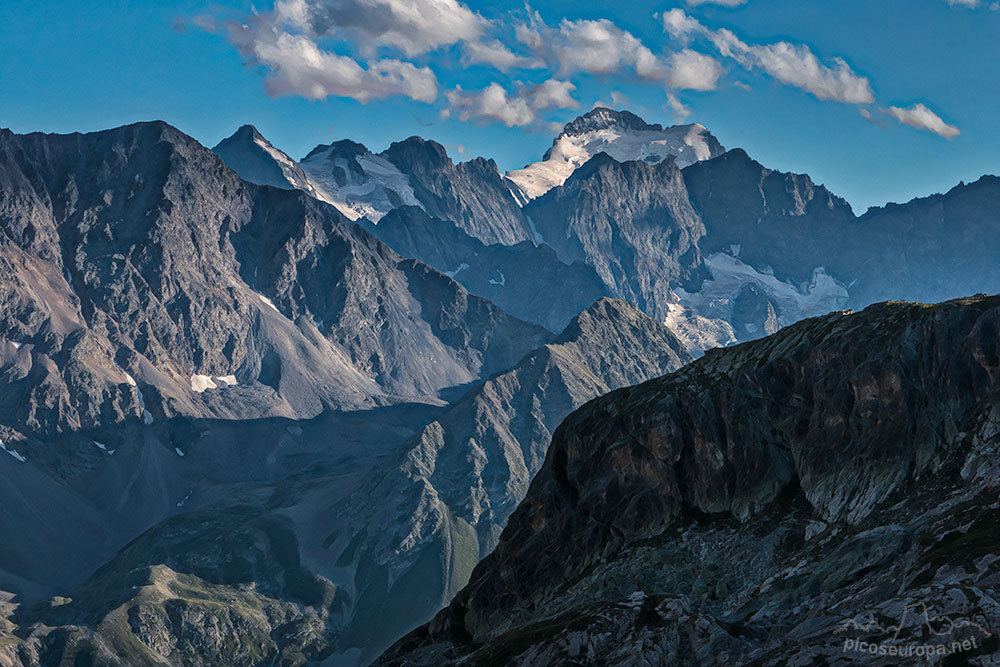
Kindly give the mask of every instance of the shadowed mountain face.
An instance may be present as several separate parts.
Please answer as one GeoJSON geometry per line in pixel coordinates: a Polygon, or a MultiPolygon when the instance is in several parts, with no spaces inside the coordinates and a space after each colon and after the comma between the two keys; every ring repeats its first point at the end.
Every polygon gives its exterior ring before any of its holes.
{"type": "Polygon", "coordinates": [[[808,176],[772,171],[755,162],[742,149],[735,149],[715,159],[694,164],[684,170],[684,180],[693,206],[705,222],[706,234],[699,242],[699,247],[706,256],[720,252],[729,252],[735,247],[741,260],[759,269],[770,267],[776,276],[796,284],[810,279],[815,268],[823,266],[833,247],[849,243],[856,224],[852,209],[846,201],[832,194],[825,187],[815,185],[808,176]]]}
{"type": "Polygon", "coordinates": [[[642,162],[620,163],[601,152],[576,171],[565,183],[530,203],[525,210],[543,239],[563,261],[581,261],[594,267],[600,277],[615,295],[630,301],[659,321],[667,318],[670,303],[677,303],[671,287],[685,285],[694,290],[707,276],[697,244],[706,231],[701,220],[690,204],[682,175],[671,158],[653,165],[642,162]]]}
{"type": "Polygon", "coordinates": [[[856,219],[847,202],[812,182],[809,176],[774,172],[751,160],[743,150],[733,150],[718,158],[693,165],[682,172],[692,204],[705,223],[706,234],[698,243],[703,254],[731,253],[750,266],[796,285],[813,279],[815,270],[821,267],[847,288],[849,306],[858,307],[889,299],[935,302],[978,292],[1000,291],[1000,269],[991,250],[981,240],[1000,231],[1000,178],[987,176],[972,184],[959,186],[944,194],[874,209],[856,219]]]}
{"type": "Polygon", "coordinates": [[[313,196],[319,196],[301,167],[286,154],[276,148],[251,125],[244,125],[231,136],[221,142],[212,149],[234,171],[243,179],[251,183],[276,187],[284,189],[299,189],[313,196]]]}
{"type": "MultiPolygon", "coordinates": [[[[1000,376],[1000,300],[982,297],[929,306],[894,303],[804,321],[763,340],[712,353],[676,373],[594,400],[567,418],[555,434],[543,466],[492,552],[474,571],[470,584],[433,622],[399,642],[379,664],[438,665],[463,657],[514,665],[569,664],[582,655],[592,664],[619,664],[624,660],[661,664],[699,662],[702,656],[726,655],[732,663],[785,664],[835,661],[844,652],[844,629],[869,642],[897,639],[855,617],[898,624],[914,606],[925,605],[933,616],[963,619],[995,629],[1000,612],[989,591],[996,580],[995,493],[1000,480],[993,456],[1000,427],[997,381],[1000,376]]],[[[921,623],[905,623],[900,635],[905,641],[926,642],[921,623]]],[[[975,628],[963,624],[947,642],[966,639],[975,628]]],[[[978,636],[980,653],[996,650],[987,633],[978,636]]]]}
{"type": "Polygon", "coordinates": [[[516,320],[445,277],[396,254],[330,208],[298,192],[250,186],[225,167],[216,156],[168,125],[152,122],[89,135],[0,135],[0,191],[3,313],[0,320],[4,424],[16,429],[48,432],[178,415],[242,418],[274,415],[308,417],[324,409],[369,406],[400,399],[433,400],[440,389],[473,381],[508,366],[549,337],[545,330],[516,320]]]}
{"type": "Polygon", "coordinates": [[[597,300],[611,294],[593,268],[581,262],[563,263],[549,246],[523,241],[513,245],[492,244],[488,246],[459,229],[449,221],[433,218],[417,207],[398,207],[382,218],[377,225],[364,224],[369,231],[403,256],[415,257],[453,278],[473,294],[487,298],[507,312],[524,320],[537,323],[552,331],[560,331],[579,313],[597,300]]]}
{"type": "Polygon", "coordinates": [[[468,234],[488,245],[496,243],[512,244],[531,238],[529,228],[523,213],[498,171],[494,161],[478,158],[457,164],[452,163],[443,146],[435,142],[412,137],[404,141],[394,143],[381,155],[410,177],[416,198],[431,216],[450,220],[468,234]]]}
{"type": "Polygon", "coordinates": [[[870,210],[858,219],[859,237],[869,252],[841,251],[836,267],[845,275],[857,276],[858,281],[851,289],[852,300],[859,304],[893,297],[932,302],[978,292],[993,293],[1000,290],[1000,267],[993,248],[985,239],[994,238],[1000,228],[1000,177],[985,176],[973,183],[960,185],[944,194],[915,200],[903,205],[892,204],[870,210]]]}

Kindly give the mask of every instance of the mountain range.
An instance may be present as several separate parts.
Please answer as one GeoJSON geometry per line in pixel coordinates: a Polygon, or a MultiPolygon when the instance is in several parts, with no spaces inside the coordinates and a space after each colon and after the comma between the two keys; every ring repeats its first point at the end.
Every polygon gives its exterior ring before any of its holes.
{"type": "MultiPolygon", "coordinates": [[[[883,299],[937,301],[997,289],[1000,273],[990,251],[979,242],[999,227],[1000,180],[992,175],[928,198],[871,210],[859,218],[846,201],[805,175],[778,172],[765,167],[738,148],[727,151],[702,125],[661,128],[630,113],[598,107],[568,124],[541,161],[503,175],[481,158],[453,166],[441,145],[411,137],[376,156],[357,144],[350,144],[355,166],[334,168],[354,174],[356,190],[381,198],[379,212],[362,219],[368,228],[402,254],[416,257],[451,275],[474,293],[504,303],[505,310],[557,330],[585,305],[583,298],[556,319],[532,313],[520,290],[502,290],[501,277],[516,275],[550,263],[549,248],[563,264],[580,263],[593,269],[603,284],[602,294],[625,299],[673,329],[696,355],[711,347],[757,338],[801,319],[845,307],[860,308],[883,299]],[[428,174],[442,174],[461,200],[474,203],[478,224],[468,223],[468,214],[427,192],[428,174]],[[380,233],[379,222],[388,211],[422,207],[429,217],[452,222],[429,227],[411,211],[405,235],[398,221],[380,233]],[[480,259],[481,248],[466,237],[473,237],[492,249],[489,262],[480,259]],[[362,157],[381,160],[381,169],[360,167],[362,157]],[[524,184],[546,175],[545,187],[524,184]]],[[[594,294],[592,278],[574,270],[559,281],[562,292],[594,294]]],[[[247,180],[268,169],[252,161],[232,159],[229,164],[247,180]]],[[[359,200],[327,198],[343,209],[359,200]]],[[[285,180],[284,188],[302,187],[293,180],[285,180]]],[[[316,150],[302,164],[316,160],[316,150]]],[[[230,145],[240,133],[219,145],[230,145]]]]}
{"type": "MultiPolygon", "coordinates": [[[[412,630],[381,659],[386,664],[446,664],[460,658],[504,664],[570,664],[582,657],[616,665],[627,654],[655,663],[724,653],[742,661],[829,658],[831,630],[820,604],[874,599],[896,575],[884,553],[947,563],[957,524],[987,527],[997,340],[994,300],[970,299],[933,307],[889,303],[846,314],[885,299],[934,301],[1000,289],[1000,274],[989,239],[1000,229],[1000,179],[990,176],[940,195],[855,215],[847,203],[807,176],[770,171],[739,149],[727,150],[700,124],[663,128],[623,111],[598,108],[567,124],[540,161],[503,175],[487,158],[454,163],[440,144],[412,136],[377,154],[350,140],[321,145],[296,162],[248,124],[211,150],[164,122],[142,123],[86,135],[0,134],[0,529],[0,665],[365,664],[412,630]],[[942,480],[923,496],[912,490],[930,474],[942,480]]],[[[989,566],[969,578],[917,569],[920,594],[947,605],[934,589],[989,585],[989,566]]],[[[913,596],[899,591],[876,602],[890,612],[913,596]]]]}

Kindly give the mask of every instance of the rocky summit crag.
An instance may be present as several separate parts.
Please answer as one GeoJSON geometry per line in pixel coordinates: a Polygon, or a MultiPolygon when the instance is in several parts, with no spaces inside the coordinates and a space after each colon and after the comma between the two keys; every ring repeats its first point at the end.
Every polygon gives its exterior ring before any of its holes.
{"type": "MultiPolygon", "coordinates": [[[[967,643],[953,658],[963,664],[992,664],[999,646],[997,491],[1000,475],[995,459],[1000,440],[1000,297],[976,297],[935,305],[888,303],[803,321],[761,341],[713,352],[676,373],[593,400],[567,418],[555,433],[544,464],[493,551],[474,570],[470,584],[433,621],[400,641],[377,664],[386,665],[855,664],[868,656],[851,653],[851,641],[898,646],[967,643]]],[[[899,657],[875,657],[874,664],[899,664],[899,657]]]]}

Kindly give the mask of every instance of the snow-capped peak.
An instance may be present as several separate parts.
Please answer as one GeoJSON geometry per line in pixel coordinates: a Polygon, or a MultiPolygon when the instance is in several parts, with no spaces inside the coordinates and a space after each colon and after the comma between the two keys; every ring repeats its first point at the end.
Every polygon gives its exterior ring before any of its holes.
{"type": "Polygon", "coordinates": [[[602,151],[620,162],[640,160],[656,164],[672,156],[680,168],[721,155],[726,150],[704,126],[698,124],[682,125],[664,128],[657,124],[650,124],[630,112],[598,107],[567,124],[540,161],[506,174],[520,189],[528,200],[541,196],[552,188],[562,184],[575,170],[602,151]]]}
{"type": "Polygon", "coordinates": [[[376,223],[390,210],[401,205],[421,206],[416,197],[408,176],[399,170],[391,161],[380,155],[375,155],[362,145],[345,139],[329,145],[318,146],[303,159],[300,164],[316,191],[316,197],[337,207],[352,221],[364,217],[376,223]]]}

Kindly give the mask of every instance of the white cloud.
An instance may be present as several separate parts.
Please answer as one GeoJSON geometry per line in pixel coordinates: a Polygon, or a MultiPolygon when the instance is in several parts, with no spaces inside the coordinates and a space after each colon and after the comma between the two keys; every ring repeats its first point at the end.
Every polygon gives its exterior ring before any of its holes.
{"type": "Polygon", "coordinates": [[[550,79],[542,83],[527,87],[522,86],[517,93],[511,94],[499,83],[494,82],[478,93],[465,94],[460,86],[445,93],[450,107],[442,112],[442,117],[450,117],[455,113],[461,121],[470,121],[484,124],[500,122],[510,127],[522,127],[532,125],[539,121],[538,112],[556,108],[575,108],[580,104],[570,95],[576,86],[568,81],[550,79]]]}
{"type": "Polygon", "coordinates": [[[730,7],[736,7],[745,4],[750,0],[687,0],[687,4],[691,6],[697,6],[707,4],[715,4],[730,7]]]}
{"type": "Polygon", "coordinates": [[[891,106],[885,111],[901,123],[918,129],[932,132],[950,140],[960,134],[959,128],[948,124],[921,102],[911,107],[906,108],[891,106]]]}
{"type": "MultiPolygon", "coordinates": [[[[948,4],[953,7],[959,7],[969,9],[977,9],[986,4],[983,0],[947,0],[948,4]]],[[[988,9],[991,11],[1000,11],[1000,2],[993,2],[988,5],[988,9]]]]}
{"type": "Polygon", "coordinates": [[[527,89],[527,96],[533,109],[539,111],[549,109],[569,109],[578,107],[580,103],[571,96],[576,87],[572,82],[554,79],[550,79],[527,89]]]}
{"type": "Polygon", "coordinates": [[[537,118],[525,99],[510,96],[500,84],[493,82],[481,92],[465,96],[460,86],[445,93],[450,105],[447,116],[456,111],[460,120],[483,123],[500,122],[510,127],[531,125],[537,118]]]}
{"type": "Polygon", "coordinates": [[[563,20],[557,29],[546,26],[536,19],[532,25],[520,25],[516,30],[519,41],[533,49],[537,57],[544,59],[563,76],[581,72],[597,75],[609,75],[630,71],[645,80],[663,80],[668,72],[665,63],[637,38],[606,19],[590,20],[563,20]]]}
{"type": "Polygon", "coordinates": [[[685,121],[691,114],[691,110],[681,102],[679,98],[673,93],[671,92],[667,94],[667,102],[674,115],[675,119],[679,122],[685,121]]]}
{"type": "Polygon", "coordinates": [[[310,99],[323,99],[329,96],[353,98],[362,102],[399,95],[426,102],[432,102],[437,98],[438,88],[437,78],[430,69],[395,59],[381,59],[368,62],[366,68],[352,58],[321,50],[310,38],[286,33],[269,33],[265,39],[259,35],[243,45],[242,52],[269,71],[265,84],[266,91],[272,96],[297,95],[310,99]]]}
{"type": "Polygon", "coordinates": [[[663,13],[662,20],[665,31],[674,39],[686,44],[694,34],[708,32],[701,23],[687,14],[682,9],[673,9],[663,13]]]}
{"type": "Polygon", "coordinates": [[[669,72],[667,81],[671,87],[681,90],[692,90],[703,91],[714,90],[717,86],[718,80],[723,73],[723,69],[720,63],[713,57],[688,49],[672,54],[669,60],[669,72]]]}
{"type": "Polygon", "coordinates": [[[832,100],[848,103],[860,104],[874,102],[874,97],[870,83],[866,78],[855,73],[843,59],[834,57],[832,66],[823,65],[807,46],[780,42],[774,44],[758,46],[748,46],[744,52],[753,66],[758,66],[783,83],[803,89],[821,100],[832,100]]]}
{"type": "Polygon", "coordinates": [[[408,56],[420,55],[462,41],[478,40],[488,26],[488,21],[464,4],[455,0],[278,0],[275,4],[273,16],[277,24],[305,34],[315,39],[328,37],[351,38],[362,49],[369,52],[380,47],[398,49],[408,56]]]}
{"type": "Polygon", "coordinates": [[[537,60],[516,54],[498,40],[484,41],[466,41],[463,46],[467,63],[482,63],[490,65],[500,71],[505,73],[514,68],[536,68],[545,66],[537,60]]]}
{"type": "Polygon", "coordinates": [[[858,104],[873,102],[874,98],[870,83],[866,78],[855,73],[842,58],[834,58],[829,65],[822,63],[807,45],[784,42],[760,45],[745,43],[728,29],[710,30],[681,10],[676,9],[665,13],[662,18],[665,31],[674,38],[686,43],[694,36],[704,36],[712,43],[722,56],[734,59],[747,70],[759,69],[785,84],[797,87],[810,93],[819,99],[858,104]]]}

